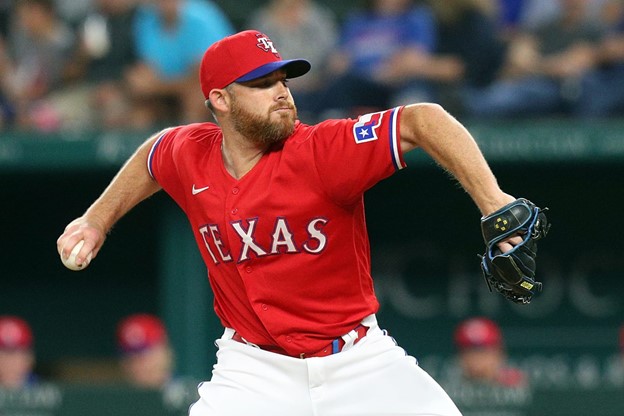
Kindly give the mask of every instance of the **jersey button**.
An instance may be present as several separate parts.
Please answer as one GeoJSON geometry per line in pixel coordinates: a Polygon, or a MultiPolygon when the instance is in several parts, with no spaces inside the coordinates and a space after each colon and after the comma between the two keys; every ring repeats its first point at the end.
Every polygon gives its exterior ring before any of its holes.
{"type": "Polygon", "coordinates": [[[262,310],[266,311],[267,309],[268,311],[268,306],[266,304],[262,304],[261,306],[262,310]]]}
{"type": "Polygon", "coordinates": [[[291,336],[287,336],[286,339],[286,341],[290,343],[292,342],[292,338],[291,336]]]}
{"type": "Polygon", "coordinates": [[[246,267],[245,271],[248,273],[252,273],[253,269],[251,266],[247,266],[249,267],[246,267]]]}
{"type": "Polygon", "coordinates": [[[233,215],[237,214],[238,210],[239,209],[235,208],[231,210],[231,214],[233,215]]]}
{"type": "Polygon", "coordinates": [[[239,188],[236,187],[232,189],[232,193],[235,195],[239,193],[239,188]]]}

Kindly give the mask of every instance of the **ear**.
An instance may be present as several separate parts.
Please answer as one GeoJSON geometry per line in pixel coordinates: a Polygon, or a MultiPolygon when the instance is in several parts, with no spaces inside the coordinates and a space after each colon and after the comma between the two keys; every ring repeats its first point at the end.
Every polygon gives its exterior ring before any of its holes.
{"type": "Polygon", "coordinates": [[[208,100],[213,109],[217,112],[225,112],[229,110],[230,104],[230,97],[225,89],[212,89],[209,94],[208,100]]]}

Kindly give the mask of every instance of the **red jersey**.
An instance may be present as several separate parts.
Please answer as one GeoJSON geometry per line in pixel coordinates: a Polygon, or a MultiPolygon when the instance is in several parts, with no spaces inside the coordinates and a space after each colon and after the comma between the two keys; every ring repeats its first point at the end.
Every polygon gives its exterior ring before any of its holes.
{"type": "Polygon", "coordinates": [[[316,351],[324,347],[333,339],[351,330],[366,316],[379,310],[370,270],[370,252],[364,213],[363,193],[379,181],[405,166],[400,149],[399,126],[400,108],[362,116],[355,120],[328,120],[313,126],[296,122],[294,131],[279,150],[267,152],[249,172],[237,180],[226,171],[221,153],[222,131],[213,123],[200,123],[169,129],[156,141],[149,154],[148,167],[151,175],[184,211],[190,222],[202,257],[208,269],[209,281],[214,294],[214,308],[223,325],[234,329],[251,343],[278,346],[293,355],[316,351]]]}

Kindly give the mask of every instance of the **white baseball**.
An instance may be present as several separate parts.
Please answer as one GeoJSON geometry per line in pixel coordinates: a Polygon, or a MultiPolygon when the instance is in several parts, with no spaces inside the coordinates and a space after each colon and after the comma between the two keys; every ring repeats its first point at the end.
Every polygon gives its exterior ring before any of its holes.
{"type": "Polygon", "coordinates": [[[76,257],[79,252],[84,244],[84,240],[81,240],[75,245],[70,254],[68,258],[64,258],[61,253],[61,258],[62,262],[67,268],[71,270],[76,271],[82,270],[88,266],[92,258],[92,253],[88,253],[86,260],[82,264],[78,265],[76,262],[76,257]]]}

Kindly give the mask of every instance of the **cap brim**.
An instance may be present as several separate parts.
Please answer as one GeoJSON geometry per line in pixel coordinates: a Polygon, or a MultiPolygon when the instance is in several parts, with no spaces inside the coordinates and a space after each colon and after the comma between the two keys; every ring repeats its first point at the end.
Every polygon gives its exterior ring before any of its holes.
{"type": "Polygon", "coordinates": [[[287,78],[295,78],[304,75],[311,69],[311,65],[307,60],[301,59],[292,59],[290,60],[284,60],[272,62],[263,65],[235,80],[235,82],[244,82],[253,80],[264,76],[279,69],[285,69],[287,78]]]}

